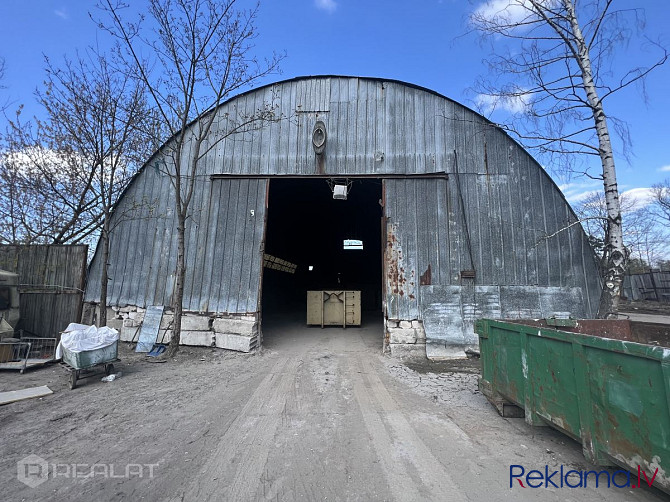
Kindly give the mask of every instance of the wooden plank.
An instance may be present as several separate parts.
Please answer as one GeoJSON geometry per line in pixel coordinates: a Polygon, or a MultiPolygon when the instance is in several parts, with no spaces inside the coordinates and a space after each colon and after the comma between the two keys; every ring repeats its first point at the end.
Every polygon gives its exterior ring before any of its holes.
{"type": "Polygon", "coordinates": [[[87,246],[53,245],[34,245],[30,246],[4,245],[0,247],[0,268],[18,273],[21,293],[21,321],[20,328],[38,336],[48,337],[54,336],[70,322],[78,321],[81,315],[82,287],[84,279],[87,251],[87,246]]]}
{"type": "Polygon", "coordinates": [[[18,390],[4,392],[0,392],[0,405],[2,405],[27,399],[38,397],[42,397],[53,393],[53,391],[46,386],[38,386],[40,387],[35,387],[18,390]]]}

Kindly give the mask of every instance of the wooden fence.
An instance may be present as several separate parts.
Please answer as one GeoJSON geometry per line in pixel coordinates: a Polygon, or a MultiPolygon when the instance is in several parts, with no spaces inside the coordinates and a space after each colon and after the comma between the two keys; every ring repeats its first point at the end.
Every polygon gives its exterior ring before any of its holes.
{"type": "Polygon", "coordinates": [[[37,336],[46,337],[55,337],[71,322],[79,322],[81,316],[83,292],[85,286],[88,245],[32,245],[28,246],[10,245],[0,245],[0,268],[19,274],[19,285],[21,317],[18,328],[37,336]]]}
{"type": "Polygon", "coordinates": [[[631,300],[650,300],[670,302],[670,272],[652,271],[643,273],[627,275],[624,279],[624,293],[625,297],[631,300]]]}

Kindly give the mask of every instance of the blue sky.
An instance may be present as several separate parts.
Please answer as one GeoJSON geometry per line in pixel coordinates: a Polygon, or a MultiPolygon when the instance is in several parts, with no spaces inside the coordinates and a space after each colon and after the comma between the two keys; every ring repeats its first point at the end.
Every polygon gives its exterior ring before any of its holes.
{"type": "MultiPolygon", "coordinates": [[[[476,96],[469,90],[477,76],[487,71],[482,61],[489,50],[473,36],[465,36],[468,15],[482,1],[434,0],[394,1],[390,0],[265,0],[261,5],[258,23],[257,55],[264,56],[275,50],[286,51],[287,57],[282,63],[282,74],[269,78],[266,82],[303,75],[334,74],[370,76],[398,79],[429,88],[473,108],[476,96]]],[[[105,46],[108,42],[104,33],[99,33],[87,13],[94,11],[95,0],[4,0],[0,5],[0,56],[6,59],[6,74],[0,92],[16,106],[23,102],[29,115],[40,112],[34,105],[33,92],[44,79],[42,53],[57,61],[91,45],[105,46]]],[[[667,146],[670,129],[666,124],[670,111],[670,62],[651,75],[647,81],[648,104],[644,103],[638,88],[631,88],[609,103],[608,113],[628,121],[631,129],[634,155],[630,164],[617,157],[620,190],[644,194],[642,189],[670,176],[670,151],[667,146]]],[[[646,0],[642,2],[619,0],[621,7],[644,5],[647,20],[646,33],[670,46],[670,3],[666,0],[646,0]]],[[[568,180],[554,176],[570,201],[575,201],[587,191],[600,189],[598,181],[575,177],[568,180]]],[[[617,54],[616,65],[629,66],[652,56],[636,44],[617,54]]]]}

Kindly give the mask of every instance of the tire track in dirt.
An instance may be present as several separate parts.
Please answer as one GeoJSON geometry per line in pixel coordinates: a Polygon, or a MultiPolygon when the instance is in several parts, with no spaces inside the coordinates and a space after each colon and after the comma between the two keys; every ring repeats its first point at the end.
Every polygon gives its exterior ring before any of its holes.
{"type": "Polygon", "coordinates": [[[404,416],[370,363],[357,355],[351,358],[350,375],[352,379],[354,394],[391,490],[397,500],[445,500],[456,501],[467,500],[466,496],[455,484],[448,473],[425,445],[404,416]],[[417,484],[416,475],[421,480],[417,484]],[[415,478],[410,473],[416,473],[415,478]]]}
{"type": "Polygon", "coordinates": [[[297,370],[302,362],[302,357],[280,358],[252,395],[221,439],[208,460],[206,466],[183,495],[182,500],[254,500],[265,466],[271,445],[279,425],[282,421],[287,398],[294,383],[297,370]],[[229,482],[229,471],[235,469],[234,478],[229,482]]]}

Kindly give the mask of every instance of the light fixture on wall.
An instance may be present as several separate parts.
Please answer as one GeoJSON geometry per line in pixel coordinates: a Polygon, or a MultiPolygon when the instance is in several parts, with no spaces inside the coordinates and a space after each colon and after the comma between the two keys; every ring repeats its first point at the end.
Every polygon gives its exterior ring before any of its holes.
{"type": "Polygon", "coordinates": [[[336,184],[333,188],[333,199],[342,200],[346,200],[347,198],[347,186],[345,185],[340,185],[336,184]]]}
{"type": "Polygon", "coordinates": [[[340,179],[332,178],[327,180],[328,183],[333,194],[333,199],[338,200],[347,200],[347,197],[351,189],[352,183],[349,179],[340,179]]]}

